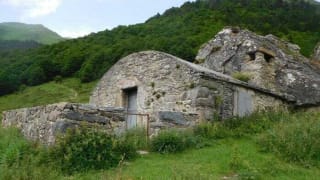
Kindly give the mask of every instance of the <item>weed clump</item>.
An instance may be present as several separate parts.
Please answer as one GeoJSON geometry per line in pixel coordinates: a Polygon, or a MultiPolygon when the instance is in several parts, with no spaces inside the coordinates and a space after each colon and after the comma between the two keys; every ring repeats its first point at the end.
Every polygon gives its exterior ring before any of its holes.
{"type": "Polygon", "coordinates": [[[152,139],[151,144],[151,148],[153,151],[165,154],[166,153],[174,153],[181,152],[186,149],[185,143],[184,141],[184,137],[183,137],[181,132],[174,130],[167,130],[161,132],[155,137],[152,139]]]}
{"type": "Polygon", "coordinates": [[[221,121],[217,121],[205,123],[200,124],[194,127],[193,130],[195,135],[210,139],[221,139],[231,137],[235,138],[239,138],[252,135],[261,133],[268,129],[269,129],[273,126],[275,122],[280,122],[289,117],[289,113],[283,112],[272,112],[266,111],[264,112],[255,112],[249,116],[241,117],[235,117],[225,120],[221,121]]]}
{"type": "Polygon", "coordinates": [[[248,82],[249,82],[249,79],[250,81],[252,77],[249,73],[239,72],[235,72],[237,73],[233,73],[232,76],[232,77],[241,81],[248,82]]]}
{"type": "Polygon", "coordinates": [[[192,131],[172,129],[173,130],[165,130],[160,132],[157,136],[152,138],[150,146],[152,151],[162,153],[160,154],[174,153],[178,153],[183,151],[189,148],[201,148],[205,145],[202,138],[199,137],[194,135],[192,131]]]}

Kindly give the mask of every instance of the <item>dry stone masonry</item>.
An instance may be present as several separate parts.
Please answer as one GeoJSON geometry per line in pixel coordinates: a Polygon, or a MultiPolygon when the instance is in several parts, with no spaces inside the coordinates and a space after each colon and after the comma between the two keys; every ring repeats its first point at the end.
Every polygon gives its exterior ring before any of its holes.
{"type": "Polygon", "coordinates": [[[47,144],[53,144],[56,134],[65,132],[67,128],[76,127],[83,121],[99,127],[110,133],[120,134],[127,129],[138,127],[147,128],[149,135],[157,134],[159,130],[169,128],[184,128],[193,126],[203,121],[209,121],[229,118],[235,116],[244,116],[256,111],[267,109],[286,109],[290,107],[319,109],[320,101],[320,70],[313,66],[308,59],[300,55],[298,46],[281,40],[272,35],[260,36],[248,31],[235,28],[225,28],[201,48],[196,58],[197,64],[191,63],[163,52],[149,51],[134,53],[118,61],[102,78],[92,93],[89,104],[60,103],[51,105],[8,111],[3,113],[3,126],[15,126],[21,129],[24,135],[31,139],[40,141],[47,144]]]}
{"type": "Polygon", "coordinates": [[[49,105],[36,107],[19,109],[15,110],[7,111],[3,113],[3,119],[2,123],[4,127],[14,126],[19,128],[25,136],[32,140],[40,141],[45,144],[50,144],[54,143],[56,135],[60,133],[65,133],[68,128],[76,127],[83,122],[87,122],[90,124],[99,126],[104,129],[112,133],[117,133],[121,132],[124,128],[125,124],[125,119],[124,110],[120,108],[98,108],[95,106],[83,104],[65,103],[58,103],[49,105]]]}

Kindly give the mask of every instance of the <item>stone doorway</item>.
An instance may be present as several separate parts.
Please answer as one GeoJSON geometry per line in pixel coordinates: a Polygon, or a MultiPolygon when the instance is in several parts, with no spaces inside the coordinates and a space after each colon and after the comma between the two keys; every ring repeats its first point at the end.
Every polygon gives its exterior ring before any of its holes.
{"type": "Polygon", "coordinates": [[[129,129],[136,128],[137,126],[137,87],[133,87],[135,88],[125,89],[124,92],[126,101],[125,108],[127,112],[126,126],[128,130],[129,129]]]}

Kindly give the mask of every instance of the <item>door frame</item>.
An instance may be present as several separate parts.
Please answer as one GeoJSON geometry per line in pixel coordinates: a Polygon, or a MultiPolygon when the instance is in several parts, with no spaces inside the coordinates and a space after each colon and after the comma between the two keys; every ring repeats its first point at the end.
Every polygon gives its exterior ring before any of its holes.
{"type": "Polygon", "coordinates": [[[129,118],[130,116],[134,116],[135,120],[135,125],[136,123],[135,127],[136,125],[137,127],[137,122],[138,118],[136,114],[138,113],[138,88],[136,85],[135,87],[125,88],[127,89],[122,89],[123,99],[123,107],[125,108],[126,114],[126,129],[130,129],[134,127],[128,127],[129,123],[128,125],[129,118]],[[133,115],[130,115],[129,108],[129,95],[135,92],[136,94],[136,107],[135,111],[137,112],[131,113],[133,115]]]}

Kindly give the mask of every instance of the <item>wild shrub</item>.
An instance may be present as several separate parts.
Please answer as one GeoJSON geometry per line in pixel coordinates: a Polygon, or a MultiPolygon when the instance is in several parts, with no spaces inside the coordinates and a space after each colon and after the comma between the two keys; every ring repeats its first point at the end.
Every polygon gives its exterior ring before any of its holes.
{"type": "Polygon", "coordinates": [[[55,166],[64,172],[70,174],[74,172],[85,171],[93,169],[96,170],[101,169],[105,169],[116,166],[121,158],[119,153],[115,153],[113,150],[113,137],[103,132],[91,127],[85,126],[80,126],[82,127],[73,130],[69,130],[66,134],[58,139],[56,145],[52,149],[50,153],[50,157],[55,166]]]}
{"type": "Polygon", "coordinates": [[[213,123],[202,123],[194,127],[193,130],[194,135],[198,136],[202,138],[209,139],[220,139],[225,138],[230,136],[230,131],[225,127],[224,126],[222,122],[215,122],[213,123]]]}
{"type": "Polygon", "coordinates": [[[320,113],[298,113],[291,115],[289,119],[280,123],[259,137],[258,143],[261,145],[262,150],[272,152],[274,152],[283,157],[287,160],[299,163],[308,166],[319,165],[320,159],[320,140],[319,142],[320,134],[320,113]]]}
{"type": "Polygon", "coordinates": [[[186,147],[185,139],[183,136],[182,132],[175,130],[163,130],[165,131],[161,131],[156,137],[152,138],[151,143],[151,148],[154,152],[158,152],[163,154],[170,153],[174,153],[181,152],[186,149],[187,145],[186,147]]]}
{"type": "Polygon", "coordinates": [[[141,149],[148,150],[149,148],[149,143],[146,130],[141,128],[137,128],[135,129],[131,129],[129,130],[119,137],[118,138],[118,139],[126,142],[131,144],[137,149],[141,149]]]}
{"type": "Polygon", "coordinates": [[[137,153],[137,149],[135,145],[132,141],[128,141],[121,139],[117,139],[114,144],[114,146],[113,150],[116,155],[124,159],[125,160],[130,160],[136,158],[138,154],[137,153]]]}
{"type": "Polygon", "coordinates": [[[47,161],[44,155],[47,152],[45,148],[29,141],[24,138],[21,134],[19,130],[14,128],[7,128],[5,129],[0,127],[0,179],[43,179],[44,176],[47,180],[54,179],[58,179],[58,173],[52,169],[47,167],[47,161]]]}
{"type": "Polygon", "coordinates": [[[202,123],[194,127],[193,130],[194,134],[205,138],[210,138],[214,136],[215,129],[214,128],[213,124],[208,122],[204,123],[202,123]]]}
{"type": "Polygon", "coordinates": [[[280,112],[263,111],[261,112],[255,112],[249,116],[241,117],[235,117],[221,121],[218,121],[210,123],[203,123],[198,125],[193,128],[193,131],[195,135],[210,139],[219,139],[231,137],[241,137],[254,134],[257,134],[269,129],[273,126],[275,122],[279,122],[285,120],[290,114],[286,112],[280,112]]]}
{"type": "Polygon", "coordinates": [[[223,125],[230,133],[233,137],[241,137],[246,135],[257,134],[262,132],[272,127],[274,123],[275,122],[279,122],[285,119],[289,114],[285,112],[276,112],[267,111],[263,112],[256,112],[254,113],[249,116],[240,117],[236,117],[223,121],[223,125]]]}
{"type": "Polygon", "coordinates": [[[19,163],[22,159],[24,155],[29,153],[30,149],[31,146],[29,142],[23,138],[21,134],[17,129],[13,128],[4,129],[0,128],[0,135],[1,139],[0,144],[0,165],[11,166],[15,164],[15,163],[19,163]]]}

